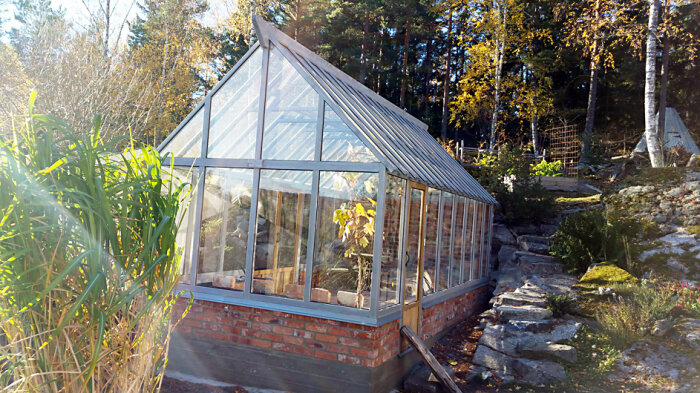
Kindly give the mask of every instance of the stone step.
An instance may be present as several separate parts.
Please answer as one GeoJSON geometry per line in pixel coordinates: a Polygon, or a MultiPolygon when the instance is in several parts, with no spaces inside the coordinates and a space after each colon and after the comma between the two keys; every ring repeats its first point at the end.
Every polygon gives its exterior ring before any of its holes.
{"type": "Polygon", "coordinates": [[[472,360],[473,363],[493,370],[497,372],[509,375],[517,375],[519,381],[536,385],[541,385],[557,381],[563,381],[566,377],[566,373],[563,367],[557,363],[545,360],[537,361],[538,360],[523,359],[509,356],[494,350],[484,345],[479,345],[472,360]]]}
{"type": "Polygon", "coordinates": [[[517,242],[520,248],[525,251],[536,253],[540,253],[547,254],[550,244],[550,240],[548,237],[532,235],[522,235],[517,237],[517,242]]]}
{"type": "Polygon", "coordinates": [[[495,298],[493,304],[500,306],[502,305],[507,306],[518,306],[529,305],[537,307],[545,307],[546,303],[545,297],[539,294],[535,296],[529,294],[525,294],[513,292],[507,292],[502,294],[495,298]]]}
{"type": "Polygon", "coordinates": [[[520,266],[524,274],[554,274],[563,272],[563,265],[560,263],[521,263],[520,266]]]}
{"type": "Polygon", "coordinates": [[[557,263],[560,261],[556,258],[548,255],[526,251],[516,251],[516,258],[519,262],[542,263],[557,263]]]}
{"type": "Polygon", "coordinates": [[[520,354],[524,357],[536,360],[542,360],[563,361],[569,363],[575,363],[577,360],[577,353],[575,348],[569,345],[548,343],[536,343],[529,344],[520,349],[520,354]]]}
{"type": "Polygon", "coordinates": [[[552,316],[552,312],[545,308],[530,306],[498,306],[494,308],[498,316],[498,321],[506,321],[514,319],[523,320],[541,320],[550,318],[552,316]]]}

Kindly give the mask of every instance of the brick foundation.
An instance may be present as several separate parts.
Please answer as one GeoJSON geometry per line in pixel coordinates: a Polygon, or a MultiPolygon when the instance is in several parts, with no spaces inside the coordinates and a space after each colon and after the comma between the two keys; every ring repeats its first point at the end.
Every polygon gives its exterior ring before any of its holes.
{"type": "MultiPolygon", "coordinates": [[[[175,331],[184,336],[190,335],[266,349],[291,353],[322,359],[369,367],[377,367],[397,355],[399,350],[399,319],[389,322],[381,326],[375,327],[320,318],[201,300],[195,300],[188,314],[175,331]]],[[[422,311],[422,338],[427,341],[467,317],[482,307],[488,299],[489,286],[484,286],[432,306],[422,311]]],[[[179,319],[187,304],[187,299],[178,299],[175,307],[174,318],[179,319]]]]}

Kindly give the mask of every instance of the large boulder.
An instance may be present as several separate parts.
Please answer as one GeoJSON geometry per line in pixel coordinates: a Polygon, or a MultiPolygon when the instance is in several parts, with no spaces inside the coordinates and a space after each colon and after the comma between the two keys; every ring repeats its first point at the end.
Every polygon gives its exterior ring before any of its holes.
{"type": "Polygon", "coordinates": [[[500,224],[493,224],[492,236],[492,242],[494,247],[501,245],[513,245],[517,244],[516,239],[506,225],[500,224]]]}
{"type": "Polygon", "coordinates": [[[680,353],[662,343],[654,341],[644,340],[635,343],[622,353],[617,363],[617,367],[619,371],[615,378],[631,379],[637,382],[646,383],[649,381],[649,377],[664,378],[677,383],[686,378],[696,376],[698,371],[695,367],[696,362],[690,357],[680,353]]]}
{"type": "Polygon", "coordinates": [[[514,265],[517,260],[517,256],[518,248],[512,245],[503,245],[500,249],[497,256],[499,265],[499,268],[501,268],[514,265]]]}

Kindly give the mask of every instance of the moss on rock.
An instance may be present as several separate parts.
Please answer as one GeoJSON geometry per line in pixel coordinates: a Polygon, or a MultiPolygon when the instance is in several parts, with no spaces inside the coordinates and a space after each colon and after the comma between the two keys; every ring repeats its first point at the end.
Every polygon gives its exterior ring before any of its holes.
{"type": "Polygon", "coordinates": [[[601,263],[596,266],[585,273],[576,286],[583,289],[596,289],[602,286],[609,286],[613,284],[635,283],[639,280],[626,271],[610,263],[601,263]]]}

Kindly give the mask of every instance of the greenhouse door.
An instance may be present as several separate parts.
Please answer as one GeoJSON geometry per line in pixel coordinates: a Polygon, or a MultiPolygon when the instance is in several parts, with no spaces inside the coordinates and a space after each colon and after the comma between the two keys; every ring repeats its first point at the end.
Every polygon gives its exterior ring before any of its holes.
{"type": "MultiPolygon", "coordinates": [[[[403,280],[403,304],[402,325],[411,327],[419,337],[420,335],[420,322],[422,289],[421,290],[423,263],[423,244],[424,216],[427,190],[426,186],[411,182],[408,197],[407,227],[406,234],[403,280]]],[[[402,337],[400,352],[408,350],[408,342],[402,337]]]]}

